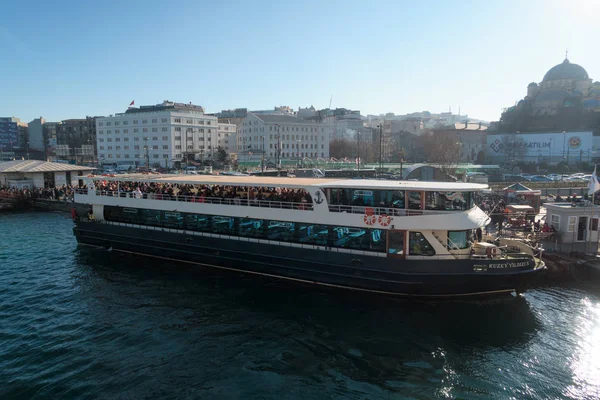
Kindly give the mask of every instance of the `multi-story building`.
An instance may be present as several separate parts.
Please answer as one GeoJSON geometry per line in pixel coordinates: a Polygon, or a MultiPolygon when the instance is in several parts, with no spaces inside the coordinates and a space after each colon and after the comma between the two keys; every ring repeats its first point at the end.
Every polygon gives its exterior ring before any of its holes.
{"type": "Polygon", "coordinates": [[[56,161],[57,159],[57,128],[59,124],[58,122],[45,122],[43,126],[44,139],[45,145],[45,157],[47,160],[56,161]]]}
{"type": "MultiPolygon", "coordinates": [[[[126,112],[107,117],[99,117],[96,121],[98,156],[100,164],[161,165],[172,166],[176,163],[184,161],[197,160],[201,162],[212,159],[219,145],[219,126],[217,116],[206,115],[202,106],[165,101],[160,104],[135,108],[129,108],[126,112]]],[[[229,124],[223,124],[223,134],[235,128],[229,124]]]]}
{"type": "Polygon", "coordinates": [[[31,151],[44,152],[46,147],[44,135],[44,125],[46,122],[44,118],[40,117],[29,122],[29,150],[31,151]]]}
{"type": "Polygon", "coordinates": [[[238,129],[238,154],[262,154],[274,162],[284,159],[325,158],[329,158],[329,144],[331,136],[331,125],[311,120],[302,119],[287,115],[257,115],[250,112],[238,129]]]}
{"type": "Polygon", "coordinates": [[[19,124],[20,120],[18,118],[10,117],[0,117],[0,154],[2,154],[2,160],[14,158],[15,152],[20,150],[19,124]]]}
{"type": "Polygon", "coordinates": [[[92,162],[96,153],[95,149],[96,139],[96,117],[88,117],[84,119],[74,119],[64,120],[56,125],[56,137],[57,141],[56,150],[56,155],[59,159],[70,160],[77,162],[92,162]]]}
{"type": "Polygon", "coordinates": [[[226,123],[218,122],[218,130],[217,139],[218,147],[223,148],[228,155],[233,156],[237,149],[237,127],[235,123],[226,123]]]}

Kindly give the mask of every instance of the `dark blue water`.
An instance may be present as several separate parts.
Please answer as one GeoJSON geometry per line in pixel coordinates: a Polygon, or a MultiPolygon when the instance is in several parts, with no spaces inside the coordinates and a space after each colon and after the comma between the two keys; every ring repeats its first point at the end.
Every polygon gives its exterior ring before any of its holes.
{"type": "Polygon", "coordinates": [[[556,287],[528,291],[523,297],[489,301],[437,302],[411,302],[303,287],[142,258],[130,257],[78,246],[72,235],[72,221],[62,213],[0,214],[0,399],[53,398],[115,398],[306,399],[549,398],[600,399],[600,297],[587,286],[556,287]]]}

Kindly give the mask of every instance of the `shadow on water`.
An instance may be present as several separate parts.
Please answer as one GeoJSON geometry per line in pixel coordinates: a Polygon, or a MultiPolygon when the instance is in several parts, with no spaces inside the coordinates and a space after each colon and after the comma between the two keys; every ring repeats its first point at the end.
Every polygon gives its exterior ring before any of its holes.
{"type": "MultiPolygon", "coordinates": [[[[233,273],[81,247],[77,252],[78,270],[76,280],[91,305],[91,315],[99,318],[101,323],[117,324],[125,314],[130,320],[140,313],[144,332],[158,332],[172,338],[174,332],[185,331],[188,356],[216,341],[228,349],[215,355],[228,365],[218,364],[220,369],[235,369],[314,379],[325,389],[333,382],[374,398],[408,390],[421,396],[438,395],[456,368],[468,370],[469,364],[488,351],[508,351],[525,347],[541,326],[524,298],[508,296],[504,298],[462,301],[416,301],[338,290],[334,290],[233,273]]],[[[233,382],[250,378],[236,372],[233,382]]]]}

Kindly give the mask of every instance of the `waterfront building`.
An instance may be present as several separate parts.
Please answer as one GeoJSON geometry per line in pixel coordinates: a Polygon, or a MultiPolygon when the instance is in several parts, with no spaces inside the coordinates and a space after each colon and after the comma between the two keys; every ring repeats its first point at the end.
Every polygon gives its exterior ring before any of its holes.
{"type": "Polygon", "coordinates": [[[20,119],[13,117],[0,117],[0,161],[14,158],[16,151],[20,150],[21,143],[20,142],[19,127],[20,119]]]}
{"type": "MultiPolygon", "coordinates": [[[[165,101],[156,105],[131,107],[125,112],[106,117],[99,117],[96,121],[98,156],[100,164],[127,164],[171,167],[185,161],[203,161],[212,160],[219,144],[219,125],[217,116],[206,114],[202,106],[165,101]]],[[[231,124],[224,124],[222,130],[223,134],[234,128],[231,124]]]]}
{"type": "Polygon", "coordinates": [[[546,203],[546,223],[555,228],[559,240],[549,240],[544,247],[557,251],[577,251],[595,254],[597,251],[599,238],[598,233],[598,223],[600,216],[600,206],[596,205],[586,204],[587,202],[578,203],[574,206],[572,202],[565,203],[546,203]],[[561,248],[554,248],[558,245],[561,248]]]}
{"type": "Polygon", "coordinates": [[[56,155],[58,159],[79,163],[84,162],[93,163],[96,152],[96,121],[97,117],[88,117],[84,119],[72,119],[64,120],[56,125],[56,155]]]}
{"type": "Polygon", "coordinates": [[[29,122],[29,152],[41,152],[42,154],[45,152],[46,146],[44,135],[44,125],[46,122],[44,118],[40,117],[29,122]]]}
{"type": "Polygon", "coordinates": [[[331,125],[310,120],[301,119],[288,115],[256,115],[251,111],[238,128],[238,157],[242,155],[251,158],[259,153],[274,162],[283,159],[301,160],[305,158],[329,158],[329,145],[331,134],[331,125]]]}
{"type": "Polygon", "coordinates": [[[64,185],[83,185],[83,178],[92,172],[92,168],[69,164],[49,162],[37,160],[14,160],[12,161],[0,162],[0,187],[4,186],[21,189],[44,188],[49,188],[60,187],[64,185]]]}

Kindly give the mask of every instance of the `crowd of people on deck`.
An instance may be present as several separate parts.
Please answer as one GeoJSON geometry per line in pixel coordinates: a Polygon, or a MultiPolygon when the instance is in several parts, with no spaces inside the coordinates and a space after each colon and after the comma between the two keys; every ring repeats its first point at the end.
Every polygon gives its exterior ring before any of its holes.
{"type": "Polygon", "coordinates": [[[69,184],[54,188],[32,188],[34,189],[24,188],[20,189],[18,188],[1,186],[0,188],[0,197],[11,197],[25,199],[42,199],[62,201],[74,201],[75,188],[69,184]]]}
{"type": "MultiPolygon", "coordinates": [[[[95,181],[93,189],[100,195],[126,197],[145,198],[163,200],[201,202],[210,202],[239,204],[244,200],[252,202],[265,201],[312,204],[312,199],[309,193],[304,189],[297,189],[277,187],[259,187],[223,185],[163,183],[151,182],[139,182],[95,181]]],[[[91,186],[85,189],[92,190],[91,186]]]]}

